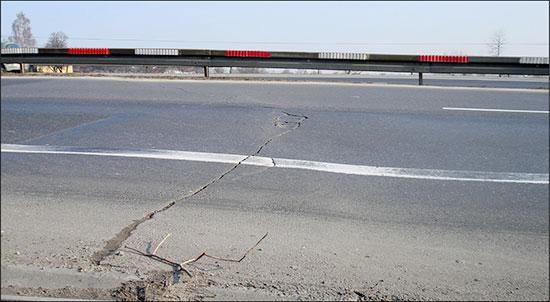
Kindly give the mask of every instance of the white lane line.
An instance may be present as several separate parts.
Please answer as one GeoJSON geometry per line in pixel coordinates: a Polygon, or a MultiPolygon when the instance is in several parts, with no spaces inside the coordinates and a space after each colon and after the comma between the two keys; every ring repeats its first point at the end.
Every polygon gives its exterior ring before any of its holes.
{"type": "Polygon", "coordinates": [[[248,157],[244,155],[239,155],[215,153],[197,152],[153,149],[115,149],[101,148],[79,147],[52,146],[40,145],[27,145],[5,144],[1,144],[1,152],[20,153],[55,154],[90,155],[95,156],[129,157],[136,158],[164,159],[220,163],[236,164],[248,157]]]}
{"type": "Polygon", "coordinates": [[[521,113],[531,113],[548,114],[550,113],[549,111],[529,110],[519,110],[503,109],[499,109],[479,108],[469,108],[449,107],[442,107],[443,110],[464,111],[470,111],[491,112],[500,112],[521,113]]]}
{"type": "Polygon", "coordinates": [[[549,174],[470,171],[405,168],[383,167],[345,164],[267,157],[217,153],[196,152],[152,149],[104,149],[84,147],[47,146],[27,145],[1,144],[1,152],[6,153],[62,154],[141,158],[177,160],[206,162],[236,164],[240,162],[244,165],[296,169],[355,175],[436,180],[466,181],[508,183],[537,184],[549,184],[549,174]]]}
{"type": "Polygon", "coordinates": [[[390,177],[438,180],[473,181],[482,182],[517,183],[545,184],[549,183],[549,174],[523,173],[495,172],[473,171],[450,170],[428,169],[405,168],[383,167],[342,164],[321,162],[285,159],[279,159],[275,158],[274,160],[276,167],[287,168],[303,169],[327,172],[358,175],[390,177]]]}

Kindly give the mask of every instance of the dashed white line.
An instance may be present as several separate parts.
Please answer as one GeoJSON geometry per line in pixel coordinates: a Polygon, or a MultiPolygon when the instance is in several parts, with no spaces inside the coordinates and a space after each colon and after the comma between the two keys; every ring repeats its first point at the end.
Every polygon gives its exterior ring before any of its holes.
{"type": "Polygon", "coordinates": [[[427,169],[384,167],[346,164],[290,159],[230,154],[168,150],[150,149],[110,149],[82,147],[48,146],[7,144],[1,144],[1,153],[8,153],[65,154],[72,155],[104,156],[175,160],[236,164],[240,163],[245,165],[306,170],[355,175],[433,180],[462,181],[531,184],[549,184],[549,175],[540,173],[495,172],[427,169]]]}
{"type": "Polygon", "coordinates": [[[535,110],[522,110],[502,109],[478,108],[470,108],[450,107],[444,107],[441,109],[445,110],[460,111],[469,111],[490,112],[497,112],[518,113],[532,113],[545,114],[549,114],[549,111],[535,110]]]}

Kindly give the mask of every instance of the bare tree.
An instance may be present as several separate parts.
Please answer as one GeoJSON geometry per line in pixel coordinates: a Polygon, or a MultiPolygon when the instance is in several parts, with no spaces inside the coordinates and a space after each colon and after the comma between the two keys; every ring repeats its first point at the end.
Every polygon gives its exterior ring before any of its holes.
{"type": "MultiPolygon", "coordinates": [[[[68,37],[65,33],[64,33],[60,31],[58,32],[51,33],[49,38],[46,44],[45,43],[45,48],[67,48],[68,42],[67,43],[68,37]]],[[[51,66],[52,70],[56,71],[57,72],[62,72],[63,68],[63,65],[54,65],[56,66],[51,66]]]]}
{"type": "Polygon", "coordinates": [[[21,47],[36,47],[36,41],[33,36],[31,30],[30,21],[25,15],[21,12],[16,15],[16,19],[12,24],[12,35],[8,38],[10,42],[18,43],[21,47]]]}
{"type": "Polygon", "coordinates": [[[68,37],[65,33],[61,32],[57,32],[51,33],[51,34],[45,46],[45,48],[67,48],[68,42],[67,43],[68,37]]]}
{"type": "Polygon", "coordinates": [[[505,36],[504,31],[500,30],[494,33],[490,43],[488,45],[490,53],[495,56],[499,56],[502,54],[503,48],[506,43],[506,39],[505,36]]]}

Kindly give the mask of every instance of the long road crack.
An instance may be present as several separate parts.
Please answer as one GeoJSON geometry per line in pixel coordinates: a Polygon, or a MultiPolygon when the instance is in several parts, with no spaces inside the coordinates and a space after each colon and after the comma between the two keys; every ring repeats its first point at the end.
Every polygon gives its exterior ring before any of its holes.
{"type": "MultiPolygon", "coordinates": [[[[239,167],[242,163],[251,157],[259,155],[263,148],[265,147],[274,140],[291,132],[299,128],[308,117],[301,114],[293,114],[283,111],[284,116],[278,116],[274,124],[278,127],[287,128],[287,130],[267,139],[254,153],[248,155],[222,174],[196,190],[188,194],[171,201],[163,207],[147,214],[143,217],[134,221],[125,227],[111,239],[107,241],[104,247],[100,250],[94,253],[91,257],[91,261],[97,265],[101,265],[101,262],[107,257],[111,255],[121,247],[124,241],[126,241],[137,228],[140,224],[153,218],[158,213],[164,212],[169,209],[177,203],[181,202],[198,194],[219,181],[239,167]],[[297,118],[297,120],[287,121],[285,117],[297,118]]],[[[273,166],[276,166],[274,161],[272,158],[273,166]]]]}

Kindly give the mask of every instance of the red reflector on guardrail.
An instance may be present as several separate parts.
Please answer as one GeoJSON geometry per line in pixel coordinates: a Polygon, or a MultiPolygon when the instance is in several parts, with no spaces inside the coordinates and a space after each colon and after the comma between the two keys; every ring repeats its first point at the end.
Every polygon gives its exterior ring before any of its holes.
{"type": "Polygon", "coordinates": [[[73,54],[96,55],[106,55],[110,54],[110,52],[108,48],[68,48],[68,52],[69,54],[73,54]]]}
{"type": "Polygon", "coordinates": [[[468,63],[468,60],[469,61],[467,56],[452,56],[432,55],[422,55],[418,56],[418,61],[425,62],[435,62],[454,63],[468,63]]]}
{"type": "Polygon", "coordinates": [[[263,51],[252,51],[244,50],[246,51],[240,50],[226,50],[224,53],[225,56],[234,57],[269,57],[271,56],[271,52],[263,51]]]}

